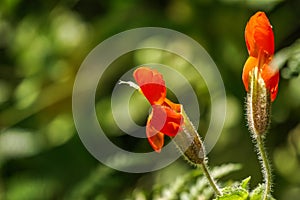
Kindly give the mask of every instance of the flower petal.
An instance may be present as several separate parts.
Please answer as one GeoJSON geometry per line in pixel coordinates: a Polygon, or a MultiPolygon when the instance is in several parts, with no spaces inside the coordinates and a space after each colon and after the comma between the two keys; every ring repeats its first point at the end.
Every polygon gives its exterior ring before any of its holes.
{"type": "Polygon", "coordinates": [[[133,75],[137,83],[140,87],[142,92],[147,99],[150,103],[151,105],[158,104],[158,105],[163,103],[166,97],[166,90],[165,83],[163,79],[163,76],[157,71],[153,69],[151,69],[147,67],[140,67],[134,71],[133,75]]]}
{"type": "Polygon", "coordinates": [[[181,109],[182,105],[180,104],[173,103],[173,102],[166,98],[163,104],[161,105],[169,107],[173,110],[179,113],[181,113],[181,109]]]}
{"type": "Polygon", "coordinates": [[[246,90],[248,93],[249,89],[248,85],[249,83],[249,75],[250,71],[252,71],[254,67],[256,67],[258,64],[258,59],[254,57],[250,56],[247,60],[244,66],[242,76],[243,83],[246,90]]]}
{"type": "Polygon", "coordinates": [[[264,12],[257,12],[256,14],[251,17],[246,26],[245,33],[245,38],[248,51],[250,56],[257,57],[258,57],[258,54],[259,50],[263,50],[266,54],[271,55],[275,54],[274,53],[274,36],[273,32],[272,27],[267,17],[264,12]]]}
{"type": "Polygon", "coordinates": [[[152,126],[150,122],[152,118],[152,114],[150,114],[147,122],[146,131],[146,135],[149,142],[151,146],[155,151],[159,153],[160,152],[162,147],[163,147],[164,141],[164,134],[158,131],[152,126]]]}
{"type": "Polygon", "coordinates": [[[170,108],[165,106],[155,105],[153,106],[152,107],[152,116],[150,121],[150,125],[160,132],[171,137],[173,137],[177,134],[180,129],[180,125],[182,124],[183,118],[181,114],[176,112],[170,108]]]}
{"type": "Polygon", "coordinates": [[[261,73],[267,88],[269,90],[271,97],[271,99],[272,103],[275,99],[277,95],[278,89],[279,80],[280,78],[279,71],[274,70],[272,67],[267,64],[264,64],[263,68],[261,73]]]}

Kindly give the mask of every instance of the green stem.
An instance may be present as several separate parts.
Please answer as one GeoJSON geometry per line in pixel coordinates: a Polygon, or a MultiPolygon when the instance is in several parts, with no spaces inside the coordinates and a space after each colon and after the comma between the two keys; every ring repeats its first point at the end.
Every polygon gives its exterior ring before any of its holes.
{"type": "Polygon", "coordinates": [[[256,138],[257,142],[258,152],[261,159],[261,163],[263,170],[264,181],[265,185],[265,189],[263,197],[263,200],[267,200],[268,198],[269,193],[271,192],[272,182],[272,178],[271,169],[267,154],[265,149],[263,140],[262,136],[258,135],[257,136],[256,138]]]}
{"type": "Polygon", "coordinates": [[[201,166],[203,172],[206,177],[207,178],[210,185],[212,187],[216,194],[218,196],[222,195],[221,189],[218,186],[216,182],[213,177],[212,177],[208,167],[206,154],[205,153],[205,149],[202,141],[198,133],[190,120],[186,114],[183,108],[181,108],[183,117],[184,119],[184,124],[182,127],[182,131],[179,132],[173,139],[173,141],[181,152],[184,157],[191,163],[196,166],[201,166]]]}
{"type": "Polygon", "coordinates": [[[221,196],[222,194],[222,192],[218,186],[216,182],[210,173],[209,168],[208,170],[207,162],[205,161],[201,164],[202,170],[203,172],[207,179],[208,179],[209,183],[215,192],[217,196],[221,196]]]}

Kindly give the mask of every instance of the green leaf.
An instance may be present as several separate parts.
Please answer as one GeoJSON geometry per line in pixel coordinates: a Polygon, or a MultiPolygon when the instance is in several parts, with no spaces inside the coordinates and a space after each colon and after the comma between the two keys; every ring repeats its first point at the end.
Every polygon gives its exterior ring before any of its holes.
{"type": "Polygon", "coordinates": [[[252,192],[250,196],[250,200],[260,200],[262,199],[263,191],[263,186],[259,184],[252,192]]]}
{"type": "MultiPolygon", "coordinates": [[[[201,195],[206,195],[206,197],[209,197],[213,195],[213,191],[209,185],[208,186],[208,182],[205,176],[200,176],[196,181],[196,183],[189,188],[189,199],[196,199],[201,195]]],[[[241,165],[239,164],[234,164],[230,163],[228,164],[224,164],[220,166],[214,167],[211,171],[212,176],[215,178],[221,178],[234,171],[241,169],[241,165]]]]}
{"type": "MultiPolygon", "coordinates": [[[[264,186],[260,184],[251,192],[250,196],[250,200],[261,200],[263,196],[264,188],[264,186]]],[[[269,196],[267,200],[276,200],[271,196],[269,196]]]]}
{"type": "Polygon", "coordinates": [[[218,178],[220,178],[230,173],[241,169],[241,165],[240,164],[236,164],[231,163],[227,164],[224,164],[220,166],[216,167],[215,166],[211,172],[213,176],[213,177],[218,178]]]}
{"type": "Polygon", "coordinates": [[[222,196],[217,197],[216,200],[247,200],[249,195],[247,190],[246,190],[242,188],[231,188],[231,191],[222,195],[222,196]]]}
{"type": "Polygon", "coordinates": [[[250,188],[249,187],[249,182],[251,178],[250,176],[248,177],[241,182],[241,188],[246,189],[250,188]]]}
{"type": "Polygon", "coordinates": [[[230,186],[224,188],[223,191],[223,195],[216,198],[216,200],[244,200],[249,199],[248,186],[249,188],[249,182],[251,178],[252,177],[247,177],[246,179],[242,180],[243,181],[239,184],[233,184],[230,186]]]}
{"type": "MultiPolygon", "coordinates": [[[[177,199],[181,197],[180,199],[210,199],[213,195],[213,191],[211,187],[210,187],[206,178],[203,174],[200,168],[193,170],[186,174],[178,177],[169,185],[163,186],[160,190],[156,191],[153,195],[154,199],[177,199]]],[[[223,164],[223,165],[212,168],[211,173],[214,178],[221,178],[232,172],[240,169],[242,165],[238,164],[223,164]]],[[[247,195],[248,197],[248,192],[247,195]]]]}

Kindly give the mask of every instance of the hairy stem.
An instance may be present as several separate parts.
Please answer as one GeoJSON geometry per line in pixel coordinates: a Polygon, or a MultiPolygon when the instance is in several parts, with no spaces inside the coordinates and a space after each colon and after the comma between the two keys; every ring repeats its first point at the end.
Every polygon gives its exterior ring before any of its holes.
{"type": "Polygon", "coordinates": [[[265,191],[264,190],[263,200],[266,200],[271,191],[271,185],[272,187],[271,178],[271,170],[269,162],[266,151],[264,146],[264,142],[263,140],[265,136],[270,125],[271,101],[270,92],[265,83],[260,73],[260,69],[256,66],[249,74],[249,91],[247,95],[247,117],[248,125],[249,129],[252,134],[252,136],[256,142],[256,147],[258,152],[259,158],[261,161],[262,168],[262,172],[264,177],[265,191]]]}
{"type": "Polygon", "coordinates": [[[220,196],[222,195],[222,191],[221,190],[212,176],[208,168],[207,163],[205,160],[201,165],[202,170],[204,174],[209,182],[210,186],[212,187],[216,194],[216,195],[220,196]]]}
{"type": "Polygon", "coordinates": [[[221,190],[212,176],[209,170],[207,162],[207,159],[204,146],[202,141],[198,133],[190,120],[186,114],[183,108],[181,108],[181,110],[183,117],[184,122],[182,126],[182,130],[173,138],[173,141],[176,145],[186,160],[190,162],[192,164],[196,166],[201,166],[203,172],[206,177],[207,178],[210,185],[218,196],[222,194],[221,190]]]}
{"type": "Polygon", "coordinates": [[[268,158],[264,144],[262,136],[258,135],[256,138],[258,151],[261,161],[262,168],[263,172],[264,179],[265,189],[263,197],[263,200],[267,200],[268,199],[268,195],[271,193],[272,181],[272,177],[270,164],[268,158]]]}

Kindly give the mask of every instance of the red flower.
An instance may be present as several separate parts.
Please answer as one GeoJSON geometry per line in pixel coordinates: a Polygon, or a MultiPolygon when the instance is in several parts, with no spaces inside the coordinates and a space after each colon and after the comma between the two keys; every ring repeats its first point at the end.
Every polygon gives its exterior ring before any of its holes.
{"type": "Polygon", "coordinates": [[[140,92],[144,94],[144,95],[152,106],[152,111],[149,116],[147,121],[146,132],[147,137],[149,142],[152,147],[156,152],[160,152],[162,147],[164,143],[164,135],[168,136],[173,137],[180,131],[182,122],[183,122],[183,117],[181,113],[181,109],[182,109],[180,104],[176,104],[172,102],[166,98],[166,88],[165,83],[161,74],[155,70],[145,67],[140,67],[134,71],[133,75],[136,81],[140,88],[140,92]]]}
{"type": "Polygon", "coordinates": [[[274,52],[274,36],[271,25],[267,17],[264,12],[258,12],[252,16],[246,26],[245,33],[245,37],[246,45],[248,50],[249,56],[244,66],[242,77],[243,82],[247,93],[249,90],[248,86],[249,82],[249,75],[253,70],[254,68],[258,67],[260,76],[262,77],[265,83],[266,87],[270,93],[271,101],[275,100],[278,91],[279,75],[279,71],[273,68],[269,65],[272,59],[274,52]]]}

